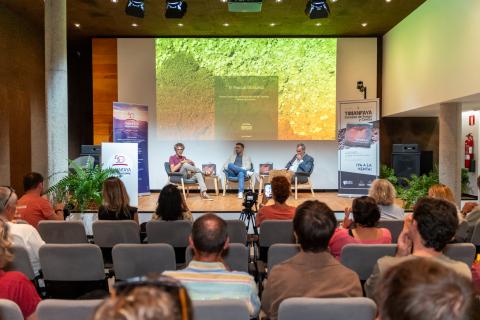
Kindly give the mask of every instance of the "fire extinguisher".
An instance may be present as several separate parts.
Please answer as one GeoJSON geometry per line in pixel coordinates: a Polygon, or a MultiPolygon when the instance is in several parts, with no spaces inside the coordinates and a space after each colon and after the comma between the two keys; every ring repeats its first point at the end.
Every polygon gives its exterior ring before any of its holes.
{"type": "Polygon", "coordinates": [[[474,156],[473,152],[474,142],[473,136],[470,132],[466,137],[465,144],[465,168],[470,169],[474,156]]]}

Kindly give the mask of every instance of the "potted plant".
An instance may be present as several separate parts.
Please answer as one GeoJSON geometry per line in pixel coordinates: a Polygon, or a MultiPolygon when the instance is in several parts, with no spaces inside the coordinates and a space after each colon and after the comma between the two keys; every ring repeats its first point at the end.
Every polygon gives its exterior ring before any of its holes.
{"type": "Polygon", "coordinates": [[[85,165],[81,166],[73,161],[69,160],[70,170],[68,174],[55,184],[48,189],[47,193],[51,195],[56,202],[61,202],[65,203],[67,208],[74,211],[81,212],[88,210],[97,210],[102,201],[102,183],[108,178],[114,176],[120,176],[119,170],[114,168],[109,168],[103,169],[98,165],[94,165],[93,161],[87,161],[85,165]]]}

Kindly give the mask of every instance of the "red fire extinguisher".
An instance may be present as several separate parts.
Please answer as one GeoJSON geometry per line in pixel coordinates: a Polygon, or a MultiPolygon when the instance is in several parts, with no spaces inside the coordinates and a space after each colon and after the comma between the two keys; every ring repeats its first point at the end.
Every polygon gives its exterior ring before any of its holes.
{"type": "Polygon", "coordinates": [[[470,133],[466,136],[465,145],[465,168],[470,169],[471,163],[474,157],[473,151],[474,143],[473,135],[470,133]]]}

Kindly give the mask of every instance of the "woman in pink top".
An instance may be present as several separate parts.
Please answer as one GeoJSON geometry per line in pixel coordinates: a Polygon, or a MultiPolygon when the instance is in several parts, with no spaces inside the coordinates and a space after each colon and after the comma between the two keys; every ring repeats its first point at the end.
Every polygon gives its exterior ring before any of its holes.
{"type": "Polygon", "coordinates": [[[388,229],[375,227],[380,219],[380,211],[374,199],[367,196],[363,196],[353,200],[352,207],[345,209],[345,217],[343,223],[343,227],[337,228],[329,243],[330,251],[335,258],[339,259],[343,247],[348,244],[390,244],[392,241],[392,236],[388,229]],[[354,223],[350,218],[350,213],[353,213],[354,223]]]}

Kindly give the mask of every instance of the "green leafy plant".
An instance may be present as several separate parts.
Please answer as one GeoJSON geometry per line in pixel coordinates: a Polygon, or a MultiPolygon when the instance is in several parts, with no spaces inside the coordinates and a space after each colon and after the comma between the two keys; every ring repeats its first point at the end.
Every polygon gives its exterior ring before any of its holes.
{"type": "Polygon", "coordinates": [[[87,209],[93,209],[98,207],[102,201],[102,183],[108,178],[114,176],[120,176],[120,173],[118,169],[112,168],[102,169],[99,165],[95,165],[90,161],[83,167],[81,167],[73,161],[69,161],[71,171],[63,178],[47,190],[47,193],[52,195],[56,202],[62,202],[67,204],[72,208],[81,212],[85,211],[87,209]]]}
{"type": "Polygon", "coordinates": [[[470,182],[469,177],[468,170],[464,168],[462,168],[461,171],[461,192],[464,193],[468,193],[469,189],[470,182]]]}

